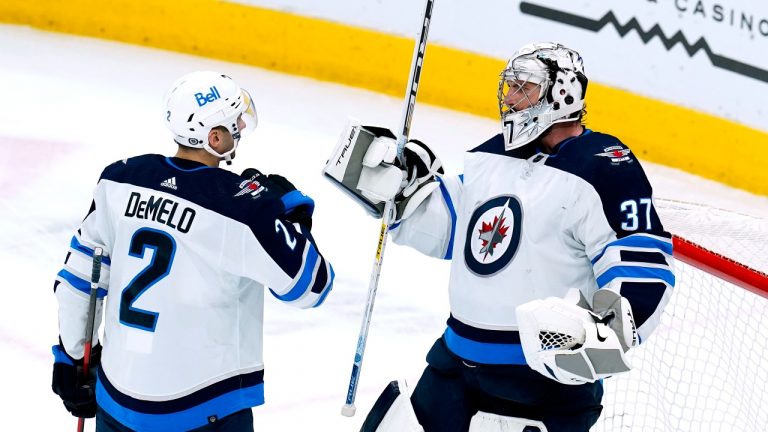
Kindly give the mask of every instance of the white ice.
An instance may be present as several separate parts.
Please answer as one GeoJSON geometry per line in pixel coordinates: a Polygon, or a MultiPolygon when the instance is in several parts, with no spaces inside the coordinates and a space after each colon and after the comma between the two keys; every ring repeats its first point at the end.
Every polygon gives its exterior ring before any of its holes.
{"type": "MultiPolygon", "coordinates": [[[[403,247],[388,243],[357,399],[358,416],[346,419],[338,414],[345,398],[380,225],[320,177],[319,173],[349,115],[368,123],[395,127],[401,116],[402,100],[372,92],[256,68],[170,52],[4,25],[0,27],[0,248],[4,280],[0,310],[0,429],[11,431],[74,431],[76,423],[50,389],[52,356],[49,352],[57,337],[57,310],[51,284],[63,261],[69,239],[89,207],[91,191],[103,167],[116,160],[144,153],[172,154],[176,148],[163,124],[162,94],[179,75],[204,68],[226,72],[254,95],[261,123],[255,135],[243,141],[232,169],[238,172],[249,166],[284,175],[317,201],[313,233],[323,253],[333,262],[337,275],[336,287],[322,308],[309,311],[295,310],[270,297],[267,301],[265,323],[266,405],[254,409],[256,431],[356,431],[385,383],[403,376],[414,386],[423,368],[426,351],[441,333],[448,314],[447,263],[429,259],[403,247]]],[[[434,145],[450,172],[460,173],[462,152],[499,131],[498,122],[420,103],[415,112],[411,135],[434,145]]],[[[768,200],[672,169],[645,163],[657,196],[700,202],[745,213],[768,216],[768,200]]],[[[495,91],[489,91],[488,102],[495,105],[495,91]]]]}

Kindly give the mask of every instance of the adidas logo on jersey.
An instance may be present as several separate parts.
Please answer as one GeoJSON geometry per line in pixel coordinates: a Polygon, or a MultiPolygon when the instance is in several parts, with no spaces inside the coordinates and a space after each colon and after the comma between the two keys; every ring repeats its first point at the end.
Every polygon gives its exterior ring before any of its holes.
{"type": "Polygon", "coordinates": [[[177,190],[176,180],[175,177],[171,177],[160,184],[160,186],[169,188],[175,190],[177,190]]]}

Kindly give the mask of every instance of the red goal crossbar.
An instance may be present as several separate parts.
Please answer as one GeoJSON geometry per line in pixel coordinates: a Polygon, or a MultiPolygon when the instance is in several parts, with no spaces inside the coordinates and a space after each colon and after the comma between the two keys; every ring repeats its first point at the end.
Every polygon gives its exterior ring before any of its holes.
{"type": "Polygon", "coordinates": [[[693,242],[677,236],[673,236],[673,249],[675,258],[683,262],[750,291],[768,299],[768,275],[703,247],[693,242]]]}

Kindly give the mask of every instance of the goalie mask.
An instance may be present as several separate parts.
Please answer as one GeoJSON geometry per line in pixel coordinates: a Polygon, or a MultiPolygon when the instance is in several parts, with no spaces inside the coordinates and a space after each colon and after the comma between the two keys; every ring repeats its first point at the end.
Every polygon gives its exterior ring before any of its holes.
{"type": "Polygon", "coordinates": [[[230,162],[242,136],[254,130],[257,124],[257,114],[250,95],[247,91],[240,88],[230,77],[216,72],[202,71],[188,74],[178,79],[172,86],[165,98],[166,116],[166,125],[174,135],[174,140],[177,144],[194,148],[203,148],[211,154],[230,162]],[[217,125],[226,128],[232,136],[234,143],[232,149],[223,153],[219,153],[209,146],[208,133],[217,125]]]}
{"type": "Polygon", "coordinates": [[[580,55],[575,51],[556,43],[536,43],[524,46],[511,57],[501,75],[498,92],[498,100],[506,150],[512,150],[529,143],[547,131],[552,124],[577,120],[581,117],[587,85],[587,80],[580,55]]]}

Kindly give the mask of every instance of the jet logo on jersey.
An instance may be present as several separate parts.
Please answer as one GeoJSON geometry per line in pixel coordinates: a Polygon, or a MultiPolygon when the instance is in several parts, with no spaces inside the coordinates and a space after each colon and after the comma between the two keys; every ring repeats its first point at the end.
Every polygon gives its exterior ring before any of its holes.
{"type": "Polygon", "coordinates": [[[509,226],[505,224],[507,218],[502,216],[506,208],[502,210],[502,215],[500,219],[499,216],[494,216],[492,223],[482,222],[482,226],[479,230],[479,238],[482,242],[482,247],[479,254],[483,254],[483,260],[484,262],[489,255],[493,256],[494,250],[503,240],[509,228],[509,226]]]}
{"type": "Polygon", "coordinates": [[[464,256],[466,265],[471,272],[479,276],[488,277],[504,269],[513,259],[520,245],[522,222],[522,208],[519,199],[513,195],[502,195],[493,198],[481,204],[473,211],[468,224],[464,249],[464,256]]]}
{"type": "Polygon", "coordinates": [[[604,152],[595,154],[595,156],[607,157],[610,158],[612,163],[619,163],[630,160],[630,156],[631,150],[622,146],[612,146],[604,149],[604,152]]]}
{"type": "Polygon", "coordinates": [[[254,197],[257,197],[260,193],[266,189],[265,187],[255,180],[255,176],[250,179],[244,181],[239,184],[240,191],[233,196],[237,197],[249,194],[254,197]]]}

